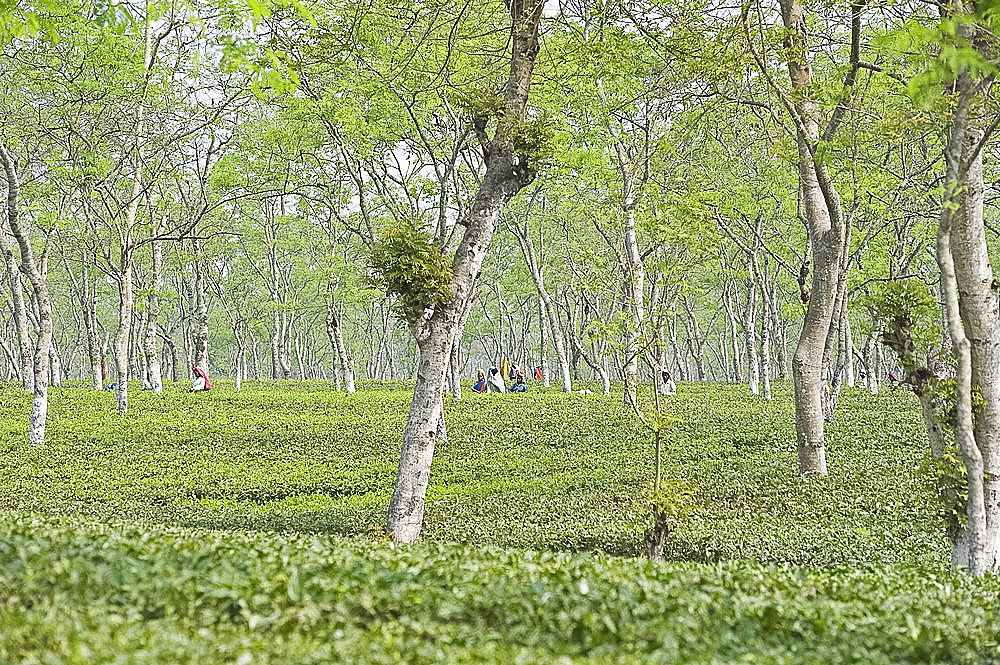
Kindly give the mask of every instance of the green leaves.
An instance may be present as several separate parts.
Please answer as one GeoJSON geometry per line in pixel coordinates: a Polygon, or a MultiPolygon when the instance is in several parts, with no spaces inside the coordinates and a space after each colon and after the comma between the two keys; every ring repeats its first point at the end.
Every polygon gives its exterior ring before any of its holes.
{"type": "Polygon", "coordinates": [[[995,599],[1000,591],[996,578],[974,580],[939,569],[874,566],[859,570],[767,566],[752,562],[654,564],[620,558],[426,543],[404,548],[317,536],[258,532],[239,533],[0,514],[0,618],[0,661],[179,663],[233,662],[358,663],[464,663],[503,662],[614,663],[680,662],[697,664],[774,662],[789,665],[833,664],[986,663],[997,660],[995,599]]]}
{"type": "Polygon", "coordinates": [[[646,505],[667,518],[668,522],[694,514],[698,509],[695,498],[695,488],[684,479],[673,478],[671,479],[661,480],[660,487],[657,489],[652,482],[647,485],[643,498],[646,505]]]}
{"type": "Polygon", "coordinates": [[[404,220],[380,230],[376,244],[370,250],[369,260],[373,273],[371,277],[372,283],[386,290],[387,294],[396,298],[396,306],[402,318],[411,324],[417,322],[427,309],[444,304],[450,297],[451,263],[427,232],[417,228],[412,221],[404,220]]]}
{"type": "Polygon", "coordinates": [[[912,369],[919,360],[935,354],[940,343],[940,306],[927,285],[919,279],[893,280],[877,285],[866,299],[868,305],[879,319],[884,322],[883,343],[893,349],[905,367],[912,369]]]}

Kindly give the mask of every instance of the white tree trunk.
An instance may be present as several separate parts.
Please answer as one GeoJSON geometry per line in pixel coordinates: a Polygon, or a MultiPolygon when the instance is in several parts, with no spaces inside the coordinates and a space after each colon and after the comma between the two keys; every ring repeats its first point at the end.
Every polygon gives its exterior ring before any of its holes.
{"type": "Polygon", "coordinates": [[[633,204],[627,204],[625,215],[625,239],[627,272],[624,276],[625,307],[628,317],[625,337],[624,400],[627,406],[637,406],[638,364],[640,351],[639,342],[645,315],[644,299],[645,295],[645,267],[638,247],[633,204]]]}
{"type": "Polygon", "coordinates": [[[955,436],[965,461],[968,479],[968,528],[967,535],[969,568],[976,575],[1000,570],[998,555],[1000,551],[1000,310],[985,232],[983,213],[983,179],[982,152],[972,153],[984,135],[978,130],[963,131],[964,118],[958,117],[949,136],[949,147],[961,152],[961,164],[968,165],[967,178],[963,184],[952,171],[961,168],[952,164],[953,156],[949,155],[946,177],[953,176],[961,206],[952,215],[946,210],[950,201],[944,201],[939,231],[938,250],[942,276],[942,288],[946,296],[948,325],[959,362],[957,379],[959,423],[955,426],[955,436]],[[985,403],[973,429],[971,413],[971,386],[977,383],[985,403]]]}
{"type": "Polygon", "coordinates": [[[123,262],[119,269],[119,325],[115,339],[116,385],[116,394],[119,416],[125,416],[128,411],[128,369],[129,347],[133,306],[133,281],[131,257],[122,255],[123,262]]]}
{"type": "Polygon", "coordinates": [[[40,263],[36,262],[30,242],[20,226],[18,215],[19,182],[14,161],[5,144],[0,141],[0,161],[7,183],[7,217],[8,225],[20,249],[20,268],[28,277],[33,289],[38,310],[38,336],[33,359],[33,398],[29,424],[29,444],[42,446],[45,442],[49,369],[49,356],[52,340],[52,303],[47,286],[46,263],[43,251],[40,263]]]}
{"type": "Polygon", "coordinates": [[[351,393],[356,392],[353,362],[347,351],[343,336],[343,315],[339,306],[335,305],[332,299],[328,299],[326,316],[327,332],[343,378],[343,385],[346,392],[351,393]]]}
{"type": "MultiPolygon", "coordinates": [[[[146,328],[144,338],[144,351],[147,362],[147,374],[151,390],[156,394],[163,394],[162,375],[157,346],[157,337],[159,306],[159,292],[162,288],[162,250],[161,241],[154,239],[151,243],[152,265],[151,286],[148,298],[148,305],[146,319],[146,328]]],[[[159,228],[155,226],[152,231],[153,236],[159,233],[159,228]]]]}
{"type": "Polygon", "coordinates": [[[550,387],[551,383],[551,375],[547,357],[547,341],[550,337],[548,330],[548,323],[545,314],[544,305],[539,298],[539,337],[540,351],[539,360],[542,371],[542,375],[543,387],[550,387]]]}
{"type": "Polygon", "coordinates": [[[209,371],[208,346],[209,330],[207,300],[200,247],[198,241],[193,241],[194,257],[194,278],[195,314],[194,318],[195,330],[193,338],[193,354],[194,364],[203,369],[207,375],[209,371]]]}
{"type": "Polygon", "coordinates": [[[760,392],[760,358],[757,351],[756,325],[755,320],[757,308],[757,285],[755,279],[751,278],[747,284],[747,302],[743,325],[745,334],[745,346],[747,350],[748,387],[751,395],[758,396],[760,392]]]}
{"type": "Polygon", "coordinates": [[[492,139],[485,139],[485,130],[479,130],[487,167],[478,192],[462,224],[466,227],[452,261],[451,299],[410,325],[419,350],[415,389],[405,431],[397,479],[387,513],[386,532],[400,542],[413,542],[420,533],[435,441],[445,436],[442,395],[452,340],[457,338],[462,313],[472,295],[472,290],[494,232],[499,215],[513,196],[534,178],[534,172],[514,151],[512,133],[517,122],[524,114],[534,64],[538,51],[538,26],[544,4],[541,0],[526,0],[509,4],[512,21],[512,52],[510,73],[504,97],[508,111],[492,139]]]}
{"type": "Polygon", "coordinates": [[[61,385],[62,373],[62,364],[58,353],[54,346],[49,351],[50,379],[50,385],[53,387],[58,387],[61,385]]]}
{"type": "Polygon", "coordinates": [[[18,344],[18,362],[16,369],[24,390],[33,391],[33,370],[32,349],[21,278],[13,252],[7,236],[8,229],[0,229],[0,250],[3,254],[8,286],[11,295],[14,326],[18,344]]]}

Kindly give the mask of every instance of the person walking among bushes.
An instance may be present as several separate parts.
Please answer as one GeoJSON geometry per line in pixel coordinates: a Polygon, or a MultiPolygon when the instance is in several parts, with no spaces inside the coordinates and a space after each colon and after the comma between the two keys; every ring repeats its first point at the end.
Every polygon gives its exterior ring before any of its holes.
{"type": "Polygon", "coordinates": [[[660,380],[657,386],[657,394],[662,395],[676,395],[676,385],[669,372],[665,368],[660,371],[660,380]]]}

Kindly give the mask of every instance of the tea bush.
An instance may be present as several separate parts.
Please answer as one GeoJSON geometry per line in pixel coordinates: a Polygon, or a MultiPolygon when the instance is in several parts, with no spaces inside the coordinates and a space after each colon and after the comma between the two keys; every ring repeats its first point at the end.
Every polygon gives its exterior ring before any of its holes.
{"type": "Polygon", "coordinates": [[[0,662],[79,663],[486,663],[867,663],[999,663],[997,581],[903,566],[875,566],[856,569],[811,569],[744,562],[654,564],[641,560],[428,543],[402,548],[321,536],[225,532],[0,514],[0,662]]]}
{"type": "MultiPolygon", "coordinates": [[[[137,391],[126,419],[117,418],[113,395],[78,387],[52,390],[48,446],[35,449],[25,443],[29,396],[12,386],[0,387],[0,509],[150,520],[184,526],[318,532],[357,536],[379,529],[392,490],[410,394],[407,384],[366,384],[354,395],[337,393],[325,382],[249,382],[240,393],[223,380],[207,394],[191,394],[174,385],[162,396],[137,391]]],[[[926,444],[917,407],[910,394],[897,390],[873,397],[860,390],[846,390],[835,422],[828,427],[829,478],[798,478],[789,386],[778,386],[774,403],[750,400],[741,386],[684,384],[678,397],[665,399],[665,408],[682,420],[664,438],[664,477],[684,480],[694,488],[698,511],[675,525],[667,544],[666,558],[701,561],[739,558],[822,566],[883,562],[935,565],[948,559],[945,527],[932,503],[934,478],[921,465],[926,444]]],[[[620,398],[534,390],[523,395],[473,395],[446,403],[448,440],[437,445],[429,490],[424,537],[430,540],[566,551],[597,550],[620,555],[640,555],[645,516],[639,499],[652,473],[651,437],[619,406],[620,398]]]]}
{"type": "Polygon", "coordinates": [[[648,518],[641,495],[653,471],[651,438],[620,405],[620,398],[537,390],[521,395],[472,395],[445,403],[448,437],[437,446],[421,543],[401,549],[378,538],[395,475],[411,387],[402,383],[370,383],[348,396],[321,382],[248,382],[240,392],[222,380],[208,394],[189,394],[172,385],[164,395],[135,394],[128,418],[118,419],[113,395],[73,386],[51,390],[49,445],[33,449],[25,441],[29,395],[12,386],[0,386],[0,663],[507,663],[998,663],[998,578],[976,580],[946,570],[947,544],[917,405],[909,393],[846,390],[828,434],[829,478],[798,478],[789,385],[777,384],[775,402],[750,400],[740,386],[685,384],[663,406],[681,420],[664,438],[664,477],[693,488],[697,510],[682,512],[670,532],[663,565],[638,559],[648,518]]]}

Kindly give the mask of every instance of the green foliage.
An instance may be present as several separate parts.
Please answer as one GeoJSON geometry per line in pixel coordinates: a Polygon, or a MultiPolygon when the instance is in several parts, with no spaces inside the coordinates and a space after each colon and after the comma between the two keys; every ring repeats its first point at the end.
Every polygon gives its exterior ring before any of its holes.
{"type": "Polygon", "coordinates": [[[696,513],[698,509],[695,497],[696,488],[682,478],[661,480],[658,490],[652,481],[647,486],[643,496],[643,501],[647,506],[666,518],[670,522],[688,517],[696,513]]]}
{"type": "Polygon", "coordinates": [[[523,165],[534,174],[543,166],[550,162],[556,147],[556,134],[554,121],[548,115],[544,114],[538,117],[521,121],[517,125],[514,130],[513,143],[515,152],[519,157],[523,165]]]}
{"type": "Polygon", "coordinates": [[[496,92],[477,87],[470,88],[453,92],[449,97],[454,105],[472,119],[474,123],[479,123],[484,126],[487,122],[499,120],[505,115],[507,108],[501,95],[496,92]]]}
{"type": "Polygon", "coordinates": [[[377,241],[370,251],[369,260],[373,273],[371,282],[396,298],[396,308],[404,320],[412,325],[422,317],[426,309],[442,305],[450,298],[451,263],[428,233],[416,227],[412,221],[404,220],[386,227],[379,232],[377,241]]]}
{"type": "Polygon", "coordinates": [[[884,282],[876,286],[867,298],[867,303],[879,318],[887,323],[883,335],[883,343],[893,349],[904,364],[916,362],[918,355],[929,356],[940,340],[940,307],[926,283],[920,280],[911,278],[884,282]]]}
{"type": "Polygon", "coordinates": [[[510,112],[501,94],[479,88],[472,88],[451,94],[452,103],[466,115],[471,117],[473,125],[482,138],[488,138],[487,132],[491,129],[491,123],[497,123],[502,127],[508,127],[515,152],[521,160],[521,165],[535,174],[543,166],[549,163],[555,151],[557,142],[556,125],[554,119],[547,113],[542,113],[533,118],[521,119],[512,123],[504,124],[510,112]]]}
{"type": "Polygon", "coordinates": [[[586,396],[536,389],[517,398],[485,395],[445,403],[449,439],[437,443],[422,543],[405,549],[367,538],[380,527],[398,464],[398,445],[412,392],[407,384],[364,383],[356,395],[333,392],[327,382],[247,382],[239,393],[221,379],[208,394],[193,396],[170,384],[162,397],[138,391],[127,419],[117,419],[113,395],[73,386],[51,390],[49,444],[41,449],[26,445],[24,414],[32,397],[12,384],[0,388],[0,662],[235,662],[249,658],[277,662],[407,662],[752,663],[985,663],[997,661],[997,579],[957,576],[945,568],[947,546],[940,507],[926,502],[939,482],[936,470],[919,465],[923,427],[913,395],[899,390],[873,397],[863,390],[844,389],[837,421],[827,426],[832,475],[804,480],[794,475],[794,431],[787,412],[791,386],[775,383],[776,404],[747,400],[740,386],[685,383],[671,406],[681,418],[664,444],[665,484],[648,498],[672,517],[663,566],[636,560],[648,507],[633,500],[649,476],[652,455],[643,426],[620,408],[620,397],[586,396]]]}
{"type": "Polygon", "coordinates": [[[931,497],[931,505],[946,525],[949,537],[954,539],[964,532],[967,526],[968,485],[966,468],[955,446],[951,445],[945,448],[943,456],[939,458],[928,456],[923,463],[923,470],[934,479],[937,492],[931,497]]]}
{"type": "MultiPolygon", "coordinates": [[[[246,382],[239,393],[230,381],[213,381],[208,395],[186,394],[187,382],[169,385],[161,397],[139,390],[130,396],[130,416],[118,419],[113,394],[68,386],[50,391],[48,445],[42,449],[28,447],[26,427],[31,395],[10,384],[0,387],[0,509],[152,520],[187,526],[333,533],[357,537],[379,529],[393,487],[412,384],[363,383],[357,394],[334,393],[330,382],[246,382]]],[[[887,390],[875,398],[862,389],[843,391],[836,421],[827,426],[831,476],[807,481],[788,471],[796,465],[794,425],[788,416],[791,385],[775,382],[775,402],[748,401],[741,386],[682,384],[669,409],[679,419],[662,442],[663,478],[681,479],[693,486],[700,513],[677,519],[666,543],[665,558],[679,560],[743,559],[817,566],[865,565],[873,562],[933,565],[948,560],[948,544],[942,523],[923,498],[936,492],[933,479],[919,469],[927,436],[913,394],[887,390]]],[[[437,443],[422,537],[433,540],[549,550],[599,550],[628,557],[642,554],[640,523],[649,513],[636,499],[651,477],[655,457],[647,428],[621,407],[620,384],[609,397],[567,394],[536,388],[516,399],[475,395],[445,404],[448,439],[437,443]]],[[[649,386],[640,386],[640,405],[652,402],[649,386]]]]}
{"type": "Polygon", "coordinates": [[[399,550],[390,544],[359,543],[306,534],[238,533],[0,514],[0,662],[254,663],[486,663],[782,663],[788,665],[991,663],[1000,657],[996,638],[998,581],[957,577],[945,570],[875,566],[859,570],[778,567],[749,562],[662,565],[597,555],[569,555],[427,543],[399,550]]]}
{"type": "MultiPolygon", "coordinates": [[[[948,379],[940,379],[935,381],[933,398],[939,423],[949,431],[953,430],[957,422],[957,406],[958,402],[957,381],[953,378],[948,379]]],[[[986,401],[978,384],[972,383],[971,401],[973,424],[977,422],[986,405],[986,401]]]]}

